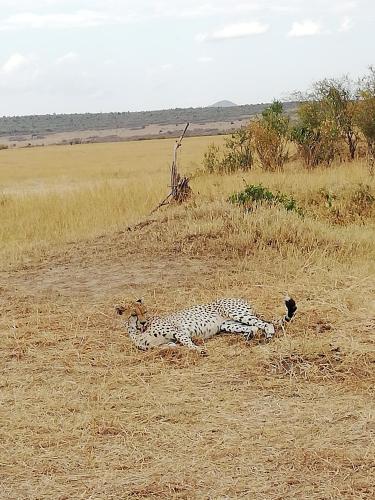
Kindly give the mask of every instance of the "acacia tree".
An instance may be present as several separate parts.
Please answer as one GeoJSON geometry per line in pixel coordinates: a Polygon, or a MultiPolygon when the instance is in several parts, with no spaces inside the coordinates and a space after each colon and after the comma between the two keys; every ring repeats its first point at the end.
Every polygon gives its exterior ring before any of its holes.
{"type": "Polygon", "coordinates": [[[336,127],[339,135],[348,147],[350,159],[354,159],[359,137],[355,125],[355,115],[357,91],[353,82],[347,75],[339,79],[324,79],[315,83],[313,95],[315,100],[320,102],[326,119],[336,127]]]}
{"type": "Polygon", "coordinates": [[[338,130],[335,122],[327,118],[324,107],[320,101],[313,100],[301,103],[298,110],[298,122],[290,129],[290,139],[296,144],[298,152],[308,168],[313,168],[321,164],[330,165],[334,159],[337,152],[338,143],[338,130]]]}

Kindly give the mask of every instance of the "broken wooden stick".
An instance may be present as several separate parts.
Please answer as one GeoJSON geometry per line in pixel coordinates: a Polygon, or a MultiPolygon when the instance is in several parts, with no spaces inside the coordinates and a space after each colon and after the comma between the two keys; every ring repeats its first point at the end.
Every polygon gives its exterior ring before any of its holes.
{"type": "Polygon", "coordinates": [[[172,200],[181,203],[189,197],[191,193],[191,189],[189,185],[189,177],[181,177],[177,170],[177,151],[181,146],[182,141],[189,126],[189,123],[187,123],[184,130],[179,138],[176,142],[174,146],[173,153],[173,158],[171,168],[171,184],[170,186],[171,190],[167,197],[156,207],[151,211],[150,215],[163,206],[167,204],[172,200]]]}

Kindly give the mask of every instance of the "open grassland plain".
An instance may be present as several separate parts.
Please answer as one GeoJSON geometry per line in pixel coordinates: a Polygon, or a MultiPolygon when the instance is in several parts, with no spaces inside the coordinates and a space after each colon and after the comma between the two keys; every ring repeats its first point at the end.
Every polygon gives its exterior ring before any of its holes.
{"type": "Polygon", "coordinates": [[[0,427],[0,497],[6,499],[139,499],[143,498],[200,499],[234,498],[279,499],[372,499],[375,495],[375,263],[374,181],[360,161],[308,172],[293,162],[281,173],[252,172],[220,176],[199,173],[203,153],[209,143],[223,138],[186,138],[180,155],[182,169],[192,175],[193,198],[185,205],[166,207],[149,216],[150,212],[166,194],[173,140],[165,140],[2,151],[0,157],[1,215],[0,328],[1,334],[0,427]],[[207,359],[187,350],[138,352],[114,312],[114,306],[128,297],[143,297],[153,311],[159,314],[227,295],[248,298],[266,319],[281,317],[284,292],[294,295],[299,307],[295,321],[269,344],[257,339],[247,343],[235,336],[220,336],[207,342],[207,359]],[[226,201],[229,195],[244,188],[243,178],[248,184],[260,184],[294,197],[304,216],[277,206],[259,205],[248,213],[226,201]]]}

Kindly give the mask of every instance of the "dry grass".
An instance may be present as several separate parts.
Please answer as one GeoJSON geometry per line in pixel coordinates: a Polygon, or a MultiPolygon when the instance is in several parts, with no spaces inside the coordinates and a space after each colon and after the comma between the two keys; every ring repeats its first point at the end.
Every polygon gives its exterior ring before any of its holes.
{"type": "MultiPolygon", "coordinates": [[[[100,235],[138,221],[140,217],[148,213],[166,194],[169,168],[174,139],[118,143],[108,145],[100,144],[11,150],[2,152],[0,168],[0,203],[1,215],[0,240],[5,243],[0,250],[0,261],[19,262],[28,254],[39,254],[53,245],[100,235]]],[[[181,160],[189,172],[195,172],[199,166],[207,141],[214,140],[221,143],[222,137],[214,138],[187,138],[185,147],[181,154],[181,160]]]]}
{"type": "MultiPolygon", "coordinates": [[[[292,165],[286,174],[249,173],[246,180],[294,195],[309,213],[304,219],[274,207],[261,207],[249,215],[224,202],[229,193],[242,187],[241,175],[219,177],[199,175],[193,182],[195,198],[186,206],[166,208],[135,230],[127,231],[126,226],[144,217],[165,189],[167,161],[154,155],[156,142],[45,149],[46,155],[81,154],[82,170],[74,169],[47,182],[48,189],[22,197],[9,191],[19,177],[16,166],[9,177],[7,198],[23,221],[8,226],[4,258],[17,243],[19,254],[0,272],[1,344],[0,464],[1,499],[146,498],[369,499],[375,497],[374,475],[375,469],[374,338],[375,320],[374,223],[371,208],[359,211],[354,194],[360,184],[375,187],[360,164],[307,173],[292,165]],[[143,296],[155,312],[162,313],[224,295],[247,297],[267,319],[282,315],[282,295],[287,291],[296,297],[300,312],[285,334],[266,344],[260,341],[246,343],[234,336],[222,336],[207,342],[208,359],[183,350],[141,353],[135,350],[113,312],[113,305],[127,296],[143,296]],[[134,148],[132,167],[122,166],[123,180],[95,178],[101,159],[117,154],[120,165],[126,147],[134,148]],[[321,189],[337,192],[336,207],[318,204],[321,189]],[[81,184],[79,190],[51,193],[50,188],[77,183],[80,176],[82,183],[97,181],[95,187],[81,184]],[[142,178],[137,162],[151,169],[142,178]],[[87,165],[94,157],[98,163],[91,173],[87,165]],[[114,193],[127,193],[120,202],[112,197],[114,193]],[[67,219],[65,229],[55,230],[63,218],[67,219]],[[331,213],[339,204],[340,218],[331,213]],[[149,198],[141,200],[145,185],[149,198]]],[[[194,171],[199,163],[197,142],[190,140],[183,144],[189,170],[194,171]]],[[[21,154],[39,155],[38,167],[44,150],[26,150],[21,154]]],[[[169,159],[171,142],[160,155],[169,159]]],[[[32,183],[32,168],[24,185],[32,183]]],[[[12,213],[3,205],[6,221],[12,213]]],[[[61,169],[69,169],[61,157],[61,169]]],[[[35,175],[43,178],[43,169],[35,175]]]]}

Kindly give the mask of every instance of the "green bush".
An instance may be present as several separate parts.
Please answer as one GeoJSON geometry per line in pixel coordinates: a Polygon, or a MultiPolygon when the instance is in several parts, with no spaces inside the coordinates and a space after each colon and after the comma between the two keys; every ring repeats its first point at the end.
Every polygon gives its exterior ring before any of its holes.
{"type": "Polygon", "coordinates": [[[327,118],[324,106],[318,101],[303,102],[298,109],[298,122],[290,129],[290,139],[296,144],[298,152],[304,162],[306,167],[313,168],[321,164],[330,165],[337,154],[339,146],[339,131],[335,122],[327,118]]]}
{"type": "Polygon", "coordinates": [[[205,172],[212,173],[232,173],[240,170],[244,171],[251,170],[253,163],[253,159],[251,147],[251,137],[248,129],[241,128],[233,133],[230,137],[225,139],[223,151],[217,146],[213,144],[209,145],[207,152],[204,154],[203,163],[203,168],[205,172]]]}
{"type": "Polygon", "coordinates": [[[221,157],[220,148],[213,143],[208,146],[207,150],[204,154],[203,163],[203,167],[204,171],[208,173],[213,173],[221,171],[221,165],[222,161],[221,157]]]}
{"type": "Polygon", "coordinates": [[[359,138],[358,132],[355,126],[355,102],[357,94],[357,89],[353,82],[347,75],[338,79],[324,79],[314,84],[314,100],[319,103],[324,113],[325,120],[333,123],[337,133],[336,139],[347,145],[350,160],[354,160],[359,138]]]}
{"type": "Polygon", "coordinates": [[[235,132],[228,138],[225,139],[225,145],[223,161],[223,170],[226,172],[234,172],[240,170],[245,171],[250,170],[253,164],[253,158],[251,146],[251,136],[248,129],[241,128],[235,132]]]}
{"type": "Polygon", "coordinates": [[[295,199],[283,193],[277,192],[278,193],[273,193],[261,184],[257,185],[247,185],[245,189],[239,193],[235,193],[228,198],[231,203],[243,206],[246,210],[250,211],[260,203],[264,202],[270,205],[282,205],[286,210],[295,212],[302,216],[303,212],[301,208],[299,208],[295,199]]]}
{"type": "Polygon", "coordinates": [[[269,171],[281,170],[288,159],[288,152],[289,118],[283,114],[283,107],[282,103],[278,101],[274,101],[271,105],[264,110],[261,117],[251,122],[249,128],[251,135],[252,143],[257,155],[261,168],[269,171]]]}

